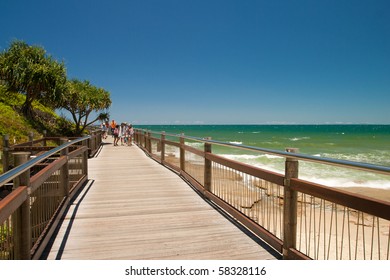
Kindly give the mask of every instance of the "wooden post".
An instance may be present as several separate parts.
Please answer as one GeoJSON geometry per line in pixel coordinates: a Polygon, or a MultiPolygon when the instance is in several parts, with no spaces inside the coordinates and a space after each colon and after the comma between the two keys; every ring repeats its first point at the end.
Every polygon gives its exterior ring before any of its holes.
{"type": "Polygon", "coordinates": [[[134,131],[134,135],[135,139],[134,140],[136,145],[139,145],[140,142],[139,137],[139,133],[138,129],[135,129],[134,131]]]}
{"type": "Polygon", "coordinates": [[[151,136],[152,138],[151,131],[148,131],[148,139],[147,143],[148,143],[147,149],[150,154],[152,153],[152,143],[151,136]]]}
{"type": "Polygon", "coordinates": [[[100,130],[94,133],[96,133],[96,148],[97,150],[100,145],[102,140],[102,131],[100,130]]]}
{"type": "Polygon", "coordinates": [[[146,134],[145,144],[145,148],[148,153],[149,151],[149,144],[150,138],[149,140],[150,134],[148,130],[147,129],[145,136],[146,134]]]}
{"type": "Polygon", "coordinates": [[[147,132],[145,129],[143,137],[144,137],[143,141],[144,139],[143,143],[143,146],[146,150],[147,144],[147,132]]]}
{"type": "MultiPolygon", "coordinates": [[[[24,260],[32,259],[30,252],[32,245],[31,233],[30,210],[30,201],[29,196],[23,203],[15,212],[13,216],[15,226],[14,230],[15,254],[15,259],[24,260]]],[[[29,170],[17,177],[14,181],[14,190],[20,186],[25,186],[29,187],[30,181],[30,172],[29,170]]],[[[14,157],[15,166],[17,166],[25,163],[29,160],[30,154],[29,152],[16,152],[18,153],[13,153],[14,157]]]]}
{"type": "MultiPolygon", "coordinates": [[[[60,195],[64,197],[69,197],[69,165],[68,158],[65,164],[60,168],[60,195]]],[[[66,148],[61,150],[61,151],[60,155],[63,156],[68,157],[68,152],[69,151],[68,147],[66,148]]],[[[63,138],[61,140],[61,144],[63,144],[67,143],[67,139],[63,138]]]]}
{"type": "Polygon", "coordinates": [[[5,134],[3,138],[3,151],[2,156],[3,172],[5,172],[9,170],[10,161],[9,156],[9,135],[7,134],[5,134]]]}
{"type": "Polygon", "coordinates": [[[185,152],[184,148],[185,142],[184,133],[182,133],[180,137],[180,167],[181,171],[185,171],[185,152]]]}
{"type": "MultiPolygon", "coordinates": [[[[84,152],[83,157],[83,173],[85,176],[86,174],[88,179],[88,149],[84,152]]],[[[82,145],[88,147],[88,141],[86,140],[84,140],[82,144],[84,144],[82,145]]]]}
{"type": "Polygon", "coordinates": [[[96,149],[96,133],[94,130],[91,134],[91,155],[93,154],[96,149]]]}
{"type": "MultiPolygon", "coordinates": [[[[207,155],[208,153],[212,153],[212,148],[211,143],[209,143],[205,142],[204,147],[205,156],[204,169],[204,186],[205,190],[211,192],[212,176],[212,164],[211,160],[207,159],[207,155]]],[[[207,140],[211,140],[211,137],[209,137],[205,139],[207,140]]]]}
{"type": "Polygon", "coordinates": [[[98,140],[98,139],[100,135],[97,131],[95,131],[93,132],[94,142],[94,151],[95,153],[98,148],[98,143],[99,145],[98,140]]]}
{"type": "MultiPolygon", "coordinates": [[[[284,223],[283,246],[283,259],[291,259],[288,253],[290,248],[296,248],[296,242],[297,220],[297,192],[290,189],[290,178],[298,178],[299,164],[297,159],[287,157],[285,163],[285,171],[284,194],[284,223]]],[[[296,148],[287,148],[286,152],[297,153],[300,151],[296,148]]]]}
{"type": "MultiPolygon", "coordinates": [[[[88,154],[88,158],[92,153],[92,137],[86,140],[86,145],[88,149],[87,156],[88,154]]],[[[83,144],[84,146],[84,143],[83,144]]]]}
{"type": "Polygon", "coordinates": [[[165,145],[166,135],[164,130],[161,135],[161,163],[163,164],[165,160],[165,145]]]}
{"type": "MultiPolygon", "coordinates": [[[[33,146],[34,136],[33,132],[29,132],[28,136],[29,140],[29,146],[32,147],[33,146]]],[[[32,152],[32,149],[31,150],[32,152]]]]}
{"type": "Polygon", "coordinates": [[[46,140],[47,134],[47,130],[43,130],[43,146],[46,147],[47,145],[47,138],[46,140]]]}
{"type": "Polygon", "coordinates": [[[157,153],[159,153],[160,152],[161,154],[161,138],[160,141],[157,141],[157,145],[156,150],[157,148],[157,153]]]}

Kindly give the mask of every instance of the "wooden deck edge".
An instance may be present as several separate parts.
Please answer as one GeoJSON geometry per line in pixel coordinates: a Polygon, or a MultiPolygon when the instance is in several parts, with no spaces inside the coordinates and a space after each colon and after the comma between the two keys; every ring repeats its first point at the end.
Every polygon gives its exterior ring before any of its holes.
{"type": "Polygon", "coordinates": [[[63,199],[60,204],[56,212],[50,221],[47,227],[39,238],[36,244],[31,250],[31,256],[32,260],[39,260],[49,245],[52,238],[55,237],[55,233],[59,224],[60,224],[64,216],[67,212],[69,208],[70,204],[69,204],[79,192],[80,189],[85,186],[88,181],[88,176],[84,175],[74,186],[71,191],[69,197],[63,199]]]}
{"type": "Polygon", "coordinates": [[[31,259],[34,260],[39,260],[44,251],[49,243],[53,235],[65,212],[67,211],[68,207],[69,198],[64,197],[52,218],[51,219],[41,235],[38,239],[36,243],[31,250],[31,259]]]}
{"type": "Polygon", "coordinates": [[[281,254],[283,249],[283,241],[274,236],[265,229],[251,220],[231,206],[221,199],[213,194],[204,189],[202,185],[185,172],[181,172],[181,177],[195,189],[197,190],[202,197],[207,199],[211,201],[221,210],[235,218],[241,224],[247,229],[251,231],[254,235],[264,241],[268,244],[277,252],[281,254]]]}

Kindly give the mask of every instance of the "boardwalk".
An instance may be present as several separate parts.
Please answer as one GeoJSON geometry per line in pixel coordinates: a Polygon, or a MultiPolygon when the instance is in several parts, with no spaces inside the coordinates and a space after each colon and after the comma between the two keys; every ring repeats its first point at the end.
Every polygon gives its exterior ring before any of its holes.
{"type": "Polygon", "coordinates": [[[89,182],[71,206],[47,255],[47,259],[160,259],[275,259],[275,254],[267,247],[251,238],[205,201],[178,176],[149,158],[136,146],[129,147],[121,146],[115,147],[107,142],[95,158],[89,159],[89,182]]]}

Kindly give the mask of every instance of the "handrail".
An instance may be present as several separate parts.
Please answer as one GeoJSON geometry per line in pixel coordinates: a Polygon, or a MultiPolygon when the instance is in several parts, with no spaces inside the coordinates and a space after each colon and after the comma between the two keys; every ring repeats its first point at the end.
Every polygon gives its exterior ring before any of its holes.
{"type": "MultiPolygon", "coordinates": [[[[2,238],[0,245],[0,259],[38,259],[52,236],[71,200],[88,179],[88,156],[96,152],[100,145],[100,134],[94,133],[90,136],[85,136],[73,140],[63,137],[55,138],[63,144],[41,154],[37,154],[26,162],[28,157],[16,158],[16,164],[23,163],[8,171],[0,176],[0,187],[13,181],[12,191],[0,203],[0,228],[4,233],[4,228],[13,230],[6,230],[6,238],[2,238]],[[45,164],[41,164],[47,159],[55,159],[45,164]],[[78,147],[75,151],[69,152],[74,147],[78,147]]],[[[6,162],[9,162],[10,151],[20,151],[19,147],[7,147],[6,162]]],[[[21,148],[30,152],[34,153],[34,146],[21,148]]],[[[47,137],[34,142],[43,141],[45,146],[47,137]]]]}
{"type": "Polygon", "coordinates": [[[219,141],[208,138],[202,138],[141,129],[136,129],[135,140],[138,146],[154,159],[177,173],[187,181],[203,196],[211,201],[269,244],[287,259],[390,259],[390,239],[388,235],[390,202],[376,198],[299,179],[299,160],[331,165],[390,176],[390,167],[328,158],[324,158],[296,153],[294,148],[287,148],[286,152],[219,141]],[[212,145],[270,154],[285,158],[285,167],[284,174],[274,172],[220,156],[212,152],[212,145]],[[186,140],[202,142],[203,149],[186,144],[186,140]],[[174,153],[166,149],[167,146],[176,148],[174,153]]]}
{"type": "MultiPolygon", "coordinates": [[[[305,154],[288,152],[277,150],[244,145],[231,143],[215,140],[204,138],[189,136],[182,134],[175,134],[165,133],[166,136],[177,137],[183,137],[184,139],[188,139],[200,142],[235,148],[265,153],[283,157],[288,158],[297,159],[301,159],[312,162],[317,163],[322,163],[335,166],[348,167],[359,170],[367,171],[386,175],[390,174],[390,167],[386,166],[382,166],[368,163],[364,163],[338,159],[322,157],[313,156],[305,154]]],[[[160,132],[149,131],[147,132],[158,134],[163,134],[160,132]]],[[[141,129],[139,129],[145,131],[147,130],[141,129]]]]}
{"type": "Polygon", "coordinates": [[[88,135],[83,137],[82,137],[63,144],[48,151],[30,160],[24,164],[23,164],[12,169],[1,175],[0,176],[0,186],[4,185],[5,184],[14,178],[22,174],[28,170],[35,165],[41,162],[46,159],[62,150],[79,142],[81,142],[87,140],[91,138],[92,137],[88,135]]]}

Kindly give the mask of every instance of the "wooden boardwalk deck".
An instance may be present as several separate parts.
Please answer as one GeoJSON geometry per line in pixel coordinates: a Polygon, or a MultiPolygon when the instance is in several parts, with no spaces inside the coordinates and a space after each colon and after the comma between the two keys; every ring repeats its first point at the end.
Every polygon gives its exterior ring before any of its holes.
{"type": "Polygon", "coordinates": [[[89,160],[89,182],[73,203],[67,213],[50,250],[46,252],[47,259],[110,259],[114,260],[125,259],[192,259],[196,260],[209,259],[275,259],[276,254],[266,245],[251,238],[199,196],[191,187],[178,176],[148,157],[136,146],[115,146],[106,143],[96,157],[89,160]]]}

